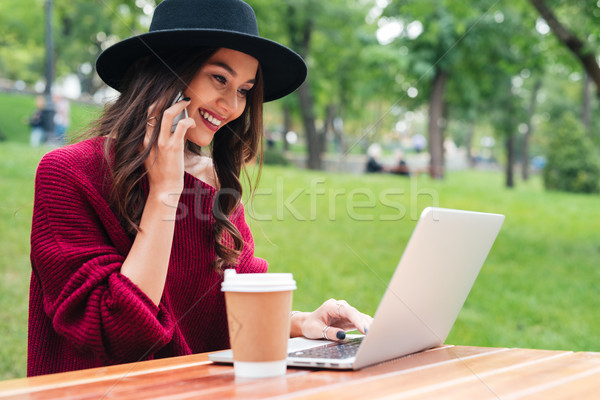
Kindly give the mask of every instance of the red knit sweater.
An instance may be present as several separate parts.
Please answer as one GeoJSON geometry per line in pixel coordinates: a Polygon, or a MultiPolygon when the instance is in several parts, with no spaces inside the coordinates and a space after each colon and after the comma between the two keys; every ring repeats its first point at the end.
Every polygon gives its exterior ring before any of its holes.
{"type": "MultiPolygon", "coordinates": [[[[88,140],[50,152],[42,159],[37,170],[31,242],[32,273],[30,291],[27,376],[67,371],[127,362],[189,354],[227,348],[229,343],[223,294],[220,290],[221,278],[210,265],[215,258],[211,207],[215,189],[187,173],[184,178],[185,188],[181,196],[164,293],[158,307],[134,284],[119,272],[132,244],[132,239],[121,226],[107,201],[111,180],[103,155],[103,138],[88,140]]],[[[232,220],[244,238],[245,246],[236,269],[240,272],[265,272],[268,264],[255,256],[252,235],[245,221],[243,208],[239,207],[232,220]]]]}

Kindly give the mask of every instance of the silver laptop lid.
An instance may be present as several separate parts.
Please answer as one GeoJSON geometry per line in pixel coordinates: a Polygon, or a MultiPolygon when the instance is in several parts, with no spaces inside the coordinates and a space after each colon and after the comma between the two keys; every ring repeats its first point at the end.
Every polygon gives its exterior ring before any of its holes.
{"type": "Polygon", "coordinates": [[[359,368],[443,344],[447,337],[489,252],[504,221],[504,215],[435,208],[430,207],[423,211],[395,272],[374,317],[374,321],[357,354],[353,369],[359,368]]]}

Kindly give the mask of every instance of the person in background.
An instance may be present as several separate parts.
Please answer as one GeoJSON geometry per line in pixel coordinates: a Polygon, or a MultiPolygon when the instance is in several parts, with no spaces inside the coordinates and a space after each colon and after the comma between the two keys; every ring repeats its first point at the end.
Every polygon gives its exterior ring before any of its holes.
{"type": "Polygon", "coordinates": [[[395,174],[405,176],[410,176],[410,170],[408,166],[408,165],[404,159],[404,154],[402,150],[398,149],[396,150],[395,151],[396,165],[395,165],[389,169],[389,172],[395,174]]]}
{"type": "Polygon", "coordinates": [[[367,173],[379,173],[384,171],[384,167],[379,160],[381,156],[382,152],[381,146],[377,143],[372,143],[367,150],[368,160],[365,169],[367,173]]]}
{"type": "Polygon", "coordinates": [[[62,96],[56,95],[53,100],[54,101],[55,109],[54,123],[55,125],[55,134],[51,141],[55,146],[64,146],[67,142],[67,138],[66,133],[70,124],[70,105],[68,100],[62,96]]]}
{"type": "Polygon", "coordinates": [[[44,138],[45,134],[44,129],[42,115],[45,104],[45,100],[43,96],[36,96],[36,108],[29,120],[30,132],[30,145],[33,147],[38,147],[44,142],[44,138]]]}

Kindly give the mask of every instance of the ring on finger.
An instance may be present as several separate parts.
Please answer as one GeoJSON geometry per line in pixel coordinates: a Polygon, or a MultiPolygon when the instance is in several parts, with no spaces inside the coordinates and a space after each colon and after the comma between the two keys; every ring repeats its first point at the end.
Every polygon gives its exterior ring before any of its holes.
{"type": "Polygon", "coordinates": [[[150,126],[150,127],[154,127],[156,125],[149,122],[152,120],[157,120],[157,117],[153,116],[149,118],[148,118],[146,122],[146,124],[150,126]]]}
{"type": "Polygon", "coordinates": [[[327,330],[331,327],[327,325],[326,324],[322,331],[322,337],[326,340],[328,340],[327,335],[326,336],[327,332],[327,330]]]}

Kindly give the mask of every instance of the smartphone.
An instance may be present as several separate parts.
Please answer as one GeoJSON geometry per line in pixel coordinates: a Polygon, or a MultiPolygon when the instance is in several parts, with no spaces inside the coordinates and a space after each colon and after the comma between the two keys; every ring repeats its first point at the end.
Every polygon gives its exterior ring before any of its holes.
{"type": "MultiPolygon", "coordinates": [[[[178,122],[182,119],[184,118],[188,118],[188,115],[187,108],[183,108],[185,109],[175,117],[171,128],[171,133],[174,133],[175,130],[178,122]]],[[[177,103],[183,99],[183,94],[180,92],[176,97],[174,102],[171,104],[173,105],[177,103]]]]}

